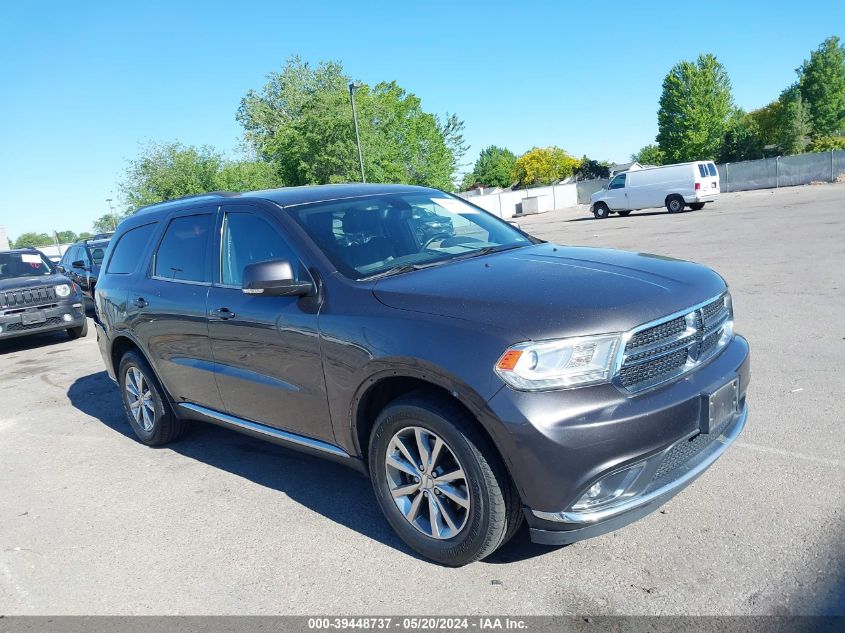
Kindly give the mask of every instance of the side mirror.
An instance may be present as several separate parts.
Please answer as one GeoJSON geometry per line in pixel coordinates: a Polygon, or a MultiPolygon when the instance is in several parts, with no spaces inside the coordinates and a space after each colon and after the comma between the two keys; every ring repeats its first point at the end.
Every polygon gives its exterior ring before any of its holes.
{"type": "Polygon", "coordinates": [[[85,264],[83,260],[76,260],[71,263],[72,268],[86,268],[85,264]]]}
{"type": "Polygon", "coordinates": [[[59,264],[57,264],[56,267],[57,271],[61,273],[65,273],[65,269],[63,265],[59,264]]]}
{"type": "Polygon", "coordinates": [[[243,269],[242,290],[245,294],[280,296],[305,296],[314,293],[314,286],[311,281],[301,282],[296,280],[291,263],[285,260],[268,260],[249,264],[243,269]]]}

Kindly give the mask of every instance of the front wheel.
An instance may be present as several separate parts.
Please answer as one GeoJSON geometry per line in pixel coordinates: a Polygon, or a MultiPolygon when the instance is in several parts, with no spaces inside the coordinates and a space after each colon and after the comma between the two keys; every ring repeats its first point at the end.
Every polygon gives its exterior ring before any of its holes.
{"type": "Polygon", "coordinates": [[[685,201],[680,195],[674,195],[667,198],[666,203],[666,207],[669,213],[678,213],[684,210],[685,205],[685,201]]]}
{"type": "Polygon", "coordinates": [[[704,207],[705,203],[691,203],[689,206],[691,210],[696,211],[700,210],[704,207]]]}
{"type": "Polygon", "coordinates": [[[521,507],[517,493],[497,453],[481,430],[461,409],[444,400],[420,392],[396,400],[383,410],[376,421],[369,445],[369,468],[377,500],[389,523],[406,544],[421,555],[443,565],[460,566],[485,558],[499,547],[515,532],[522,520],[521,507]]]}
{"type": "Polygon", "coordinates": [[[86,318],[81,326],[67,329],[67,333],[69,338],[73,340],[86,337],[88,333],[88,322],[86,318]]]}
{"type": "Polygon", "coordinates": [[[603,219],[609,217],[610,213],[609,207],[603,202],[599,202],[594,205],[593,210],[594,217],[598,219],[603,219]]]}

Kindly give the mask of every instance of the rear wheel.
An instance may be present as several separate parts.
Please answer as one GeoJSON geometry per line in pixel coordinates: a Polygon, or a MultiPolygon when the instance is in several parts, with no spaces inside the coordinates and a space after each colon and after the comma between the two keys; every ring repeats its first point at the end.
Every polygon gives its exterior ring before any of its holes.
{"type": "Polygon", "coordinates": [[[705,203],[693,203],[689,205],[690,209],[694,211],[701,210],[705,205],[705,203]]]}
{"type": "Polygon", "coordinates": [[[136,351],[128,351],[121,359],[118,372],[122,397],[127,418],[134,432],[142,443],[152,446],[161,445],[177,440],[187,431],[188,422],[180,419],[174,414],[161,386],[146,360],[136,351]]]}
{"type": "Polygon", "coordinates": [[[685,201],[681,196],[677,195],[671,195],[666,200],[666,207],[669,213],[678,213],[684,210],[685,205],[685,201]]]}
{"type": "Polygon", "coordinates": [[[594,217],[598,219],[603,219],[609,217],[610,213],[609,207],[603,202],[599,202],[594,205],[593,210],[594,217]]]}
{"type": "Polygon", "coordinates": [[[376,421],[369,445],[369,467],[377,500],[388,521],[403,541],[418,553],[443,565],[461,566],[488,556],[513,535],[521,523],[522,515],[518,495],[498,455],[488,439],[463,411],[449,402],[419,392],[398,399],[385,408],[376,421]]]}
{"type": "Polygon", "coordinates": [[[82,325],[75,328],[71,328],[67,329],[68,336],[72,339],[77,339],[86,337],[88,332],[88,322],[86,317],[82,325]]]}
{"type": "Polygon", "coordinates": [[[632,210],[627,210],[623,211],[619,211],[617,212],[620,216],[624,217],[630,215],[631,211],[632,210]]]}

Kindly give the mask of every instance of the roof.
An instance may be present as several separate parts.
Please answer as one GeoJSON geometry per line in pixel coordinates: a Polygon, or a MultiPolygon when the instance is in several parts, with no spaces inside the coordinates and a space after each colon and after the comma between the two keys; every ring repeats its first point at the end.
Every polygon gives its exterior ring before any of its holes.
{"type": "Polygon", "coordinates": [[[133,215],[137,216],[172,208],[188,201],[199,202],[218,200],[260,199],[272,201],[284,207],[311,203],[383,194],[437,191],[430,188],[411,185],[356,183],[343,184],[299,186],[239,193],[225,192],[214,192],[179,198],[141,208],[133,215]]]}

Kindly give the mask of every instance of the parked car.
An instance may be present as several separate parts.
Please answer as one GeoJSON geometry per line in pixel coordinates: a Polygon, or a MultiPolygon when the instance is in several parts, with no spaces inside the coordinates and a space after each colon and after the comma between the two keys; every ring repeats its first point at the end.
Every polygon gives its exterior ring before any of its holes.
{"type": "Polygon", "coordinates": [[[596,218],[603,219],[615,212],[624,217],[634,210],[665,206],[670,213],[678,213],[688,206],[691,210],[701,210],[706,203],[715,201],[720,193],[720,181],[718,171],[712,161],[697,161],[693,162],[639,169],[618,174],[611,179],[606,188],[592,194],[590,210],[596,218]]]}
{"type": "Polygon", "coordinates": [[[74,339],[86,336],[88,327],[79,288],[58,272],[50,260],[37,249],[17,249],[0,253],[0,340],[65,329],[70,337],[74,339]]]}
{"type": "Polygon", "coordinates": [[[453,223],[451,218],[430,208],[420,207],[414,207],[411,211],[411,224],[417,236],[418,240],[423,247],[434,240],[454,236],[455,233],[453,223]]]}
{"type": "Polygon", "coordinates": [[[180,438],[191,420],[206,421],[332,459],[369,474],[386,520],[412,549],[439,563],[458,566],[485,557],[507,541],[526,518],[534,542],[562,545],[614,530],[654,510],[697,477],[725,451],[746,424],[750,350],[744,338],[734,334],[732,301],[723,278],[704,266],[664,257],[545,243],[455,196],[424,187],[370,184],[295,188],[242,194],[210,194],[146,207],[120,224],[96,289],[98,342],[109,376],[119,384],[128,421],[141,443],[158,446],[180,438]],[[451,219],[455,235],[423,245],[415,234],[413,208],[423,206],[451,219]]]}
{"type": "Polygon", "coordinates": [[[94,291],[100,272],[102,261],[111,238],[111,234],[101,234],[94,237],[74,243],[68,247],[58,265],[58,269],[65,274],[68,278],[77,283],[86,297],[93,300],[94,291]]]}

